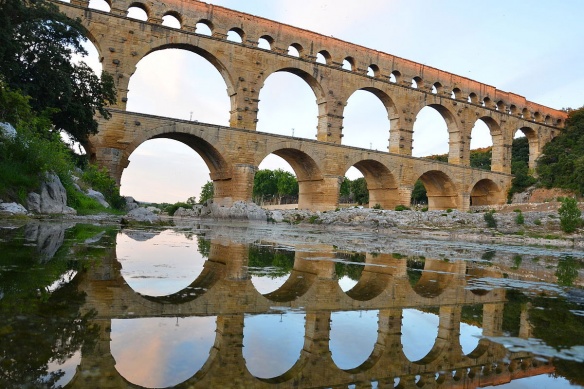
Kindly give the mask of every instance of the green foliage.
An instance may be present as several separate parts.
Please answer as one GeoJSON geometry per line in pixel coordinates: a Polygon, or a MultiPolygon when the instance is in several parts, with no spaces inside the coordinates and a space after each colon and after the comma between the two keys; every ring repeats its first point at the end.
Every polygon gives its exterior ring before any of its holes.
{"type": "Polygon", "coordinates": [[[126,204],[124,199],[119,192],[119,188],[114,180],[110,175],[106,168],[99,169],[96,165],[89,165],[82,175],[82,180],[89,185],[95,190],[101,192],[112,208],[119,210],[123,210],[126,204]]]}
{"type": "Polygon", "coordinates": [[[70,19],[60,12],[56,6],[44,0],[5,0],[0,2],[0,74],[8,87],[30,97],[31,109],[37,113],[46,112],[49,116],[55,127],[45,127],[44,131],[51,132],[65,131],[74,139],[82,143],[86,141],[89,135],[97,132],[97,123],[94,116],[98,113],[105,118],[111,117],[104,105],[116,102],[116,95],[113,77],[104,72],[100,79],[84,62],[72,63],[72,55],[87,55],[81,44],[86,40],[82,34],[83,28],[79,22],[70,19]]]}
{"type": "Polygon", "coordinates": [[[425,187],[422,181],[421,180],[417,180],[414,186],[411,197],[411,200],[413,204],[427,204],[428,202],[427,192],[425,187]]]}
{"type": "Polygon", "coordinates": [[[525,219],[523,214],[520,210],[519,212],[517,212],[515,219],[516,224],[521,225],[523,225],[525,221],[525,219]]]}
{"type": "Polygon", "coordinates": [[[299,189],[297,179],[292,173],[279,169],[275,170],[263,169],[257,172],[254,178],[253,198],[256,203],[260,203],[265,200],[277,199],[279,203],[284,196],[298,196],[299,189]]]}
{"type": "Polygon", "coordinates": [[[497,228],[497,222],[495,218],[494,217],[494,213],[495,213],[492,209],[491,211],[485,212],[485,213],[483,217],[486,223],[488,228],[497,228]]]}
{"type": "Polygon", "coordinates": [[[269,278],[278,278],[290,274],[294,265],[295,252],[291,251],[276,249],[273,247],[252,245],[249,249],[248,265],[250,275],[258,275],[265,276],[269,278]]]}
{"type": "Polygon", "coordinates": [[[470,150],[470,166],[474,168],[491,171],[492,149],[493,148],[490,147],[483,149],[470,150]]]}
{"type": "Polygon", "coordinates": [[[557,280],[558,285],[563,286],[573,286],[578,277],[578,270],[583,267],[581,263],[576,259],[570,256],[566,256],[559,260],[556,272],[557,280]]]}
{"type": "Polygon", "coordinates": [[[361,205],[369,203],[369,192],[367,188],[367,184],[364,177],[359,178],[351,182],[351,192],[354,198],[354,201],[361,205]]]}
{"type": "Polygon", "coordinates": [[[378,203],[376,203],[372,208],[374,209],[381,210],[383,209],[381,205],[378,203]]]}
{"type": "Polygon", "coordinates": [[[394,209],[395,211],[399,211],[402,212],[400,211],[410,210],[410,208],[404,205],[397,205],[394,209]]]}
{"type": "Polygon", "coordinates": [[[361,253],[347,253],[337,252],[336,257],[341,259],[344,261],[335,263],[335,273],[338,279],[346,277],[354,281],[358,281],[361,277],[364,268],[366,257],[366,255],[361,253]]]}
{"type": "Polygon", "coordinates": [[[320,220],[318,215],[313,215],[309,217],[308,222],[311,224],[319,224],[320,220]]]}
{"type": "Polygon", "coordinates": [[[571,233],[573,232],[582,225],[581,215],[581,211],[578,207],[578,204],[575,198],[564,198],[561,206],[558,211],[560,216],[560,225],[562,230],[567,233],[571,233]]]}
{"type": "Polygon", "coordinates": [[[214,196],[214,185],[212,181],[207,181],[203,186],[201,189],[199,204],[205,204],[208,200],[212,200],[214,196]]]}
{"type": "Polygon", "coordinates": [[[543,147],[543,154],[538,161],[537,171],[541,184],[547,188],[556,187],[575,191],[580,195],[584,195],[584,107],[577,110],[571,111],[567,120],[566,125],[561,134],[543,147]]]}
{"type": "Polygon", "coordinates": [[[193,205],[183,202],[177,202],[165,208],[166,213],[167,212],[169,216],[174,216],[175,212],[180,208],[187,209],[193,209],[193,205]]]}

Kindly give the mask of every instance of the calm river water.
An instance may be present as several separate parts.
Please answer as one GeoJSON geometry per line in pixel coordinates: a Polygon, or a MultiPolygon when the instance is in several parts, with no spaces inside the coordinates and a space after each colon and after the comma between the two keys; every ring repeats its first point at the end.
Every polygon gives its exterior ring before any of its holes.
{"type": "Polygon", "coordinates": [[[121,229],[117,226],[36,222],[25,225],[6,224],[0,227],[0,388],[11,388],[429,388],[551,388],[584,387],[584,253],[551,247],[529,247],[430,240],[415,235],[389,236],[368,232],[270,224],[188,223],[155,229],[121,229]]]}

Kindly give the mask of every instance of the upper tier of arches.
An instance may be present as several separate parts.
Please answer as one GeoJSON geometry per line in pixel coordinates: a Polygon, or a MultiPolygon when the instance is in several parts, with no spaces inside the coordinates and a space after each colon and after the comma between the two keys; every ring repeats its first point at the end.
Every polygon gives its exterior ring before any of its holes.
{"type": "MultiPolygon", "coordinates": [[[[127,17],[129,8],[139,8],[145,12],[145,22],[189,33],[210,34],[214,38],[245,46],[271,51],[281,55],[294,57],[318,66],[325,66],[348,72],[352,72],[373,79],[387,82],[475,105],[530,121],[547,125],[561,127],[565,118],[565,113],[526,100],[523,96],[499,90],[492,86],[421,64],[313,32],[221,7],[197,1],[188,4],[175,0],[162,2],[158,1],[147,2],[128,0],[103,0],[109,5],[111,14],[127,17]],[[170,26],[164,21],[171,17],[174,23],[170,26]]],[[[86,7],[90,3],[85,0],[77,0],[72,3],[86,7]]]]}

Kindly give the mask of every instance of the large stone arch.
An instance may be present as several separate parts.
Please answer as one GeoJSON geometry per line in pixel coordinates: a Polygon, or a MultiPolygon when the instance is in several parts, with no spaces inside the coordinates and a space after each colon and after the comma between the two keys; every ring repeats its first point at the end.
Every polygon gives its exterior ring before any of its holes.
{"type": "Polygon", "coordinates": [[[140,145],[149,140],[154,139],[170,139],[178,141],[188,146],[202,158],[210,172],[210,177],[214,184],[214,198],[217,200],[224,198],[231,197],[233,193],[231,186],[231,181],[233,174],[233,166],[227,158],[225,151],[221,150],[221,143],[216,141],[216,139],[205,139],[210,135],[206,132],[200,132],[195,128],[186,123],[175,123],[164,126],[152,128],[139,132],[132,142],[130,142],[122,152],[120,157],[120,161],[117,165],[118,170],[111,172],[119,184],[124,169],[130,164],[130,156],[140,145]]]}
{"type": "Polygon", "coordinates": [[[343,103],[339,105],[340,112],[337,112],[338,115],[342,116],[350,98],[358,91],[365,91],[370,93],[378,99],[384,107],[387,113],[388,123],[387,133],[378,135],[382,136],[387,135],[389,138],[390,146],[387,150],[391,149],[391,144],[396,142],[396,136],[399,141],[401,127],[399,123],[400,116],[399,111],[394,101],[387,92],[375,86],[372,86],[372,81],[365,79],[354,88],[344,90],[341,98],[343,103]]]}
{"type": "MultiPolygon", "coordinates": [[[[309,69],[303,69],[297,66],[298,59],[290,58],[289,60],[287,57],[285,61],[278,61],[276,66],[275,66],[269,71],[264,70],[257,82],[258,85],[257,96],[258,103],[261,91],[264,87],[266,81],[273,75],[279,73],[286,73],[295,75],[305,82],[312,91],[315,98],[317,109],[317,128],[320,128],[322,119],[326,117],[327,111],[326,96],[325,89],[319,80],[314,75],[310,73],[309,69]]],[[[317,129],[315,129],[315,136],[317,133],[317,129]]]]}
{"type": "Polygon", "coordinates": [[[392,209],[396,206],[403,203],[399,195],[398,183],[395,176],[386,165],[379,161],[374,159],[363,159],[359,160],[353,159],[344,165],[344,170],[343,175],[352,165],[362,173],[365,179],[369,193],[369,204],[374,205],[378,204],[385,209],[392,209]]]}
{"type": "Polygon", "coordinates": [[[296,175],[299,187],[299,192],[298,209],[304,209],[321,210],[334,209],[338,204],[339,176],[331,177],[323,174],[323,170],[317,161],[321,160],[313,152],[303,151],[303,141],[291,141],[284,143],[275,143],[268,146],[266,152],[260,155],[255,155],[255,166],[258,167],[262,160],[270,154],[277,155],[286,161],[292,168],[296,175]]]}
{"type": "Polygon", "coordinates": [[[429,107],[435,109],[442,117],[447,125],[449,144],[448,162],[452,164],[462,164],[464,161],[464,153],[467,135],[463,132],[461,124],[452,110],[445,105],[440,103],[423,104],[416,108],[414,118],[418,115],[423,108],[429,107]]]}
{"type": "Polygon", "coordinates": [[[152,41],[148,46],[144,48],[146,52],[136,55],[134,66],[151,53],[167,49],[180,49],[192,52],[202,57],[214,66],[221,75],[225,83],[227,89],[227,93],[231,100],[231,111],[235,110],[237,105],[235,97],[237,93],[237,84],[238,80],[231,67],[221,60],[218,55],[214,54],[212,49],[206,47],[206,40],[199,37],[188,35],[179,35],[177,36],[160,38],[152,41]]]}
{"type": "Polygon", "coordinates": [[[428,202],[428,206],[430,210],[449,209],[461,208],[463,205],[459,203],[459,190],[453,179],[448,174],[441,170],[433,169],[429,169],[416,178],[411,184],[411,188],[413,188],[416,180],[421,180],[427,192],[428,202]]]}
{"type": "Polygon", "coordinates": [[[486,124],[490,133],[492,141],[492,152],[491,171],[500,172],[506,172],[508,162],[506,156],[508,148],[506,143],[504,134],[498,122],[490,116],[481,116],[476,121],[480,120],[486,124]]]}
{"type": "Polygon", "coordinates": [[[522,126],[515,130],[514,135],[517,131],[521,131],[525,135],[528,140],[529,148],[529,162],[528,164],[530,169],[536,169],[537,160],[541,154],[541,148],[539,139],[538,134],[536,130],[529,126],[522,126]]]}
{"type": "Polygon", "coordinates": [[[505,193],[495,182],[489,179],[480,179],[472,184],[469,189],[470,197],[470,206],[480,206],[501,204],[505,202],[505,193]]]}

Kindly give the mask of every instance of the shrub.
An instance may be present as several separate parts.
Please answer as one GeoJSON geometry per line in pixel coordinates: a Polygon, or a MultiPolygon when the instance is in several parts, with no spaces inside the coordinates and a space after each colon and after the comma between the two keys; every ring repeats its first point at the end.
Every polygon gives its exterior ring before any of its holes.
{"type": "Polygon", "coordinates": [[[540,226],[542,223],[540,219],[536,219],[535,221],[534,219],[534,224],[538,226],[540,226]]]}
{"type": "Polygon", "coordinates": [[[179,208],[188,209],[193,209],[193,205],[192,204],[188,204],[184,202],[178,202],[176,203],[168,206],[165,210],[168,214],[169,216],[173,216],[175,213],[179,208]]]}
{"type": "Polygon", "coordinates": [[[120,210],[124,209],[125,205],[126,205],[125,200],[119,193],[119,188],[116,184],[115,180],[110,176],[108,171],[105,167],[100,170],[96,165],[89,165],[82,175],[81,179],[93,188],[93,189],[102,193],[112,208],[120,210]]]}
{"type": "Polygon", "coordinates": [[[379,210],[383,209],[381,205],[378,203],[376,203],[373,207],[373,209],[375,209],[379,210]]]}
{"type": "Polygon", "coordinates": [[[487,224],[487,227],[490,228],[497,228],[497,222],[495,218],[494,217],[494,213],[496,213],[492,210],[487,212],[484,214],[484,219],[487,224]]]}
{"type": "Polygon", "coordinates": [[[523,225],[525,221],[525,219],[523,214],[520,210],[515,217],[515,222],[519,225],[523,225]]]}
{"type": "Polygon", "coordinates": [[[581,212],[578,206],[576,199],[572,198],[564,198],[562,201],[562,205],[558,211],[560,218],[560,225],[563,232],[570,233],[574,232],[577,228],[581,226],[582,222],[580,218],[581,212]]]}
{"type": "Polygon", "coordinates": [[[454,212],[453,211],[453,209],[449,208],[445,211],[448,213],[454,212]]]}
{"type": "Polygon", "coordinates": [[[395,207],[395,211],[401,211],[410,210],[410,208],[404,205],[398,205],[395,207]]]}
{"type": "Polygon", "coordinates": [[[424,207],[420,210],[423,212],[428,212],[429,208],[428,207],[424,207]]]}

